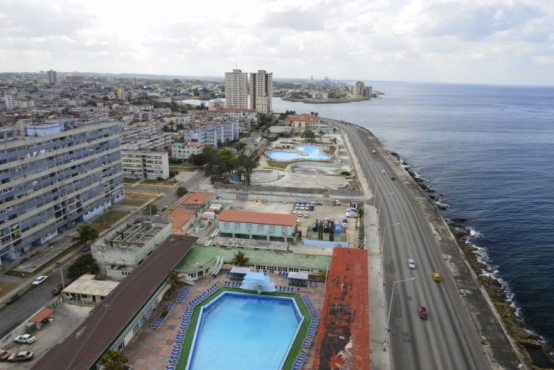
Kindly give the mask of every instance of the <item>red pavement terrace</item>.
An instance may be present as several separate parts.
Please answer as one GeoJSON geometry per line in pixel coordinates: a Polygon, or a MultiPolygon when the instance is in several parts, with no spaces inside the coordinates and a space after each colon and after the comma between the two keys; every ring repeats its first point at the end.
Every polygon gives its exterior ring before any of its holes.
{"type": "Polygon", "coordinates": [[[84,322],[78,327],[62,342],[57,344],[38,361],[31,369],[35,370],[85,370],[90,368],[108,348],[145,302],[158,288],[168,276],[168,272],[174,269],[198,238],[173,234],[127,278],[120,283],[101,303],[96,306],[84,322]]]}
{"type": "Polygon", "coordinates": [[[316,370],[339,369],[370,369],[369,346],[369,303],[367,250],[358,249],[350,249],[334,248],[328,279],[323,308],[320,321],[312,369],[316,370]]]}

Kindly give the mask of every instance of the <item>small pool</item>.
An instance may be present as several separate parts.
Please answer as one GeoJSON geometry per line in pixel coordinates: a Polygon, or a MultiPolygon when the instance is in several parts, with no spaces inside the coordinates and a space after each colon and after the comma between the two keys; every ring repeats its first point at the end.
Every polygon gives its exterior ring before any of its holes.
{"type": "Polygon", "coordinates": [[[291,152],[279,150],[272,150],[268,152],[268,157],[273,160],[280,161],[292,161],[297,159],[314,160],[327,160],[331,159],[331,156],[323,153],[317,148],[313,146],[297,146],[297,149],[305,154],[301,154],[296,152],[291,152]]]}
{"type": "Polygon", "coordinates": [[[209,304],[203,308],[189,357],[187,370],[216,370],[232,368],[238,370],[281,369],[303,320],[295,301],[291,298],[254,295],[241,293],[225,292],[209,304]]]}

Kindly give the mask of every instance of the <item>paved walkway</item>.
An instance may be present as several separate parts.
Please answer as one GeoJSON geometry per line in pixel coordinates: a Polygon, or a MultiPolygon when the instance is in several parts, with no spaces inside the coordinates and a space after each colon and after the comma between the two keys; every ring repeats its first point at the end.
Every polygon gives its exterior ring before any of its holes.
{"type": "MultiPolygon", "coordinates": [[[[175,304],[175,306],[159,330],[152,329],[151,325],[155,318],[159,315],[168,300],[163,300],[152,314],[150,320],[144,323],[143,326],[131,342],[123,351],[129,358],[129,363],[136,370],[163,370],[168,363],[176,334],[179,329],[180,323],[186,307],[191,301],[215,283],[222,288],[227,279],[226,276],[227,271],[222,271],[216,279],[206,278],[197,280],[195,286],[185,286],[191,290],[186,300],[182,304],[175,303],[175,298],[184,286],[179,286],[175,295],[169,301],[175,304]]],[[[325,292],[325,288],[324,283],[319,283],[317,287],[309,287],[301,289],[301,294],[309,294],[311,300],[319,313],[321,313],[325,292]]],[[[273,273],[270,277],[271,282],[278,286],[287,286],[287,279],[281,278],[273,273]]],[[[313,362],[313,356],[314,348],[313,345],[309,352],[307,363],[303,366],[308,370],[313,362]]]]}

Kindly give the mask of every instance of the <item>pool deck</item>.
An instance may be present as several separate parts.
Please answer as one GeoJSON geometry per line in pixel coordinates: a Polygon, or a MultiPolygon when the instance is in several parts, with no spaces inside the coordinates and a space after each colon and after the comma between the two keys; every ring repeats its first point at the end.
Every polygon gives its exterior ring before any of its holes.
{"type": "MultiPolygon", "coordinates": [[[[152,329],[151,325],[154,319],[159,316],[162,309],[167,301],[163,300],[158,306],[152,314],[149,320],[145,323],[131,342],[123,351],[128,357],[130,366],[131,364],[134,370],[165,370],[180,323],[186,307],[191,301],[215,283],[222,288],[226,279],[227,270],[223,270],[215,279],[207,278],[196,281],[194,286],[185,286],[191,290],[186,300],[182,304],[175,303],[175,298],[184,286],[182,285],[177,287],[177,292],[169,302],[174,303],[175,306],[162,325],[160,329],[156,330],[152,329]]],[[[324,303],[325,288],[324,283],[319,283],[317,287],[309,287],[301,289],[301,295],[308,294],[317,310],[320,314],[324,303]]],[[[276,286],[288,286],[288,279],[281,278],[276,274],[271,274],[270,279],[276,286]]],[[[313,344],[309,351],[308,360],[304,366],[304,369],[309,369],[314,359],[314,349],[313,344]]]]}

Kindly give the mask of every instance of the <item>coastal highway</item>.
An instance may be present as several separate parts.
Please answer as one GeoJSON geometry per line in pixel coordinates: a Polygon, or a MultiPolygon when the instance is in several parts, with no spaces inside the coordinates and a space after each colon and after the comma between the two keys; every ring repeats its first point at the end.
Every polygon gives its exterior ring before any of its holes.
{"type": "MultiPolygon", "coordinates": [[[[372,274],[369,279],[383,279],[386,298],[387,315],[394,283],[387,347],[391,355],[391,367],[398,370],[418,369],[493,369],[491,361],[483,347],[482,341],[458,291],[454,278],[447,265],[428,221],[412,189],[408,189],[402,180],[388,164],[379,152],[382,148],[374,146],[367,131],[353,125],[339,123],[335,121],[336,125],[345,131],[376,199],[376,207],[380,209],[379,228],[382,257],[381,275],[372,274]],[[428,313],[428,320],[419,319],[418,306],[426,306],[428,313]],[[431,276],[433,272],[439,272],[443,281],[435,282],[431,276]],[[416,268],[411,270],[408,265],[408,258],[415,260],[416,268]]],[[[385,340],[385,330],[383,330],[383,343],[385,340]]]]}

